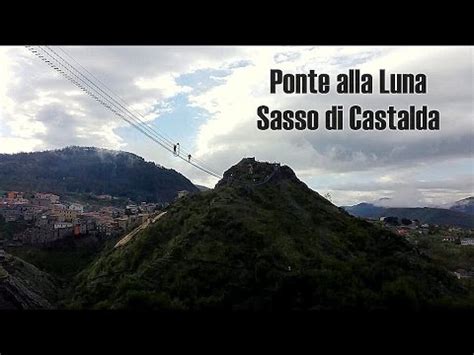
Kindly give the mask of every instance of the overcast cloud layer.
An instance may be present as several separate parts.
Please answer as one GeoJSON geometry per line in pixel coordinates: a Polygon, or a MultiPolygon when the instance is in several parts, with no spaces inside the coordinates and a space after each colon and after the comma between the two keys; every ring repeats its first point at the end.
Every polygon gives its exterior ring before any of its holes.
{"type": "MultiPolygon", "coordinates": [[[[391,196],[393,204],[406,206],[437,205],[472,195],[474,187],[474,165],[473,64],[472,47],[456,47],[218,47],[64,47],[68,52],[161,130],[193,152],[193,157],[206,161],[214,170],[222,172],[245,156],[253,156],[260,160],[279,161],[292,167],[303,181],[322,194],[329,192],[336,204],[352,204],[391,196]],[[335,103],[348,107],[356,103],[367,109],[386,109],[390,104],[401,110],[411,105],[426,105],[441,112],[441,129],[437,131],[352,131],[347,127],[342,131],[327,131],[322,125],[318,131],[258,131],[256,109],[263,104],[273,109],[316,109],[322,113],[335,103]],[[428,78],[428,95],[290,95],[269,93],[269,72],[272,67],[293,73],[304,73],[313,68],[318,73],[330,73],[332,79],[351,68],[373,74],[376,79],[380,68],[395,73],[426,73],[428,78]]],[[[127,125],[60,76],[22,47],[2,47],[0,51],[0,152],[36,151],[73,145],[83,145],[125,150],[179,171],[196,183],[212,186],[216,181],[171,155],[127,125]]]]}

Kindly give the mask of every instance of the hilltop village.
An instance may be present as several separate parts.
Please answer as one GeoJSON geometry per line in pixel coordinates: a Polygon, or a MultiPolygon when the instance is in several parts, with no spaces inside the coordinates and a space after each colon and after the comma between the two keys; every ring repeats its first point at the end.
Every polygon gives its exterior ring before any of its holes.
{"type": "MultiPolygon", "coordinates": [[[[102,237],[118,236],[138,226],[156,215],[167,204],[157,203],[130,203],[121,208],[113,203],[116,198],[109,195],[98,195],[94,197],[96,204],[84,204],[62,200],[60,196],[52,193],[38,192],[31,193],[14,191],[8,191],[0,196],[0,221],[5,225],[14,225],[4,236],[4,243],[9,246],[46,244],[66,238],[93,236],[102,237]]],[[[179,191],[178,197],[185,195],[188,191],[179,191]]]]}

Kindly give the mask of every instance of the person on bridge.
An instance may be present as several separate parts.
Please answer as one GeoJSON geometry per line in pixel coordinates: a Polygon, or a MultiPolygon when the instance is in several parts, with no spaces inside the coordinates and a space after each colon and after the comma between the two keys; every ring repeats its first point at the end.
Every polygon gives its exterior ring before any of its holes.
{"type": "Polygon", "coordinates": [[[188,154],[188,162],[192,161],[191,160],[191,154],[188,154]]]}

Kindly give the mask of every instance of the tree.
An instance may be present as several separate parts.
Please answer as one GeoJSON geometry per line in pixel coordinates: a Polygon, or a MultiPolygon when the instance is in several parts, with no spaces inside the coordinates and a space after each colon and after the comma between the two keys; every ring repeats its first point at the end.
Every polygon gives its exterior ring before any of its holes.
{"type": "Polygon", "coordinates": [[[385,217],[384,222],[387,224],[395,226],[399,225],[398,217],[394,216],[387,216],[389,217],[385,217]]]}
{"type": "Polygon", "coordinates": [[[402,224],[405,225],[409,225],[413,222],[411,220],[406,218],[402,218],[401,221],[402,224]]]}

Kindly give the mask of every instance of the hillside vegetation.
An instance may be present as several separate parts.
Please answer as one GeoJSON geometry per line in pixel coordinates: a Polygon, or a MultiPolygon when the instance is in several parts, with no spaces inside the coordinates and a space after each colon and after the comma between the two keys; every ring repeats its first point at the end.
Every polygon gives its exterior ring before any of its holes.
{"type": "Polygon", "coordinates": [[[248,157],[228,170],[215,189],[190,195],[181,199],[169,207],[166,214],[152,227],[142,232],[123,247],[105,251],[77,277],[69,304],[70,308],[185,310],[253,310],[418,309],[459,304],[466,292],[454,277],[443,268],[438,266],[402,238],[347,214],[301,182],[289,167],[257,162],[248,157]]]}
{"type": "Polygon", "coordinates": [[[106,194],[118,197],[130,198],[135,201],[148,201],[167,202],[172,201],[180,190],[187,190],[192,192],[199,191],[187,178],[175,171],[157,165],[131,153],[88,147],[68,147],[60,150],[28,153],[11,154],[0,154],[0,190],[37,191],[53,192],[58,194],[77,193],[92,193],[98,195],[106,194]]]}

